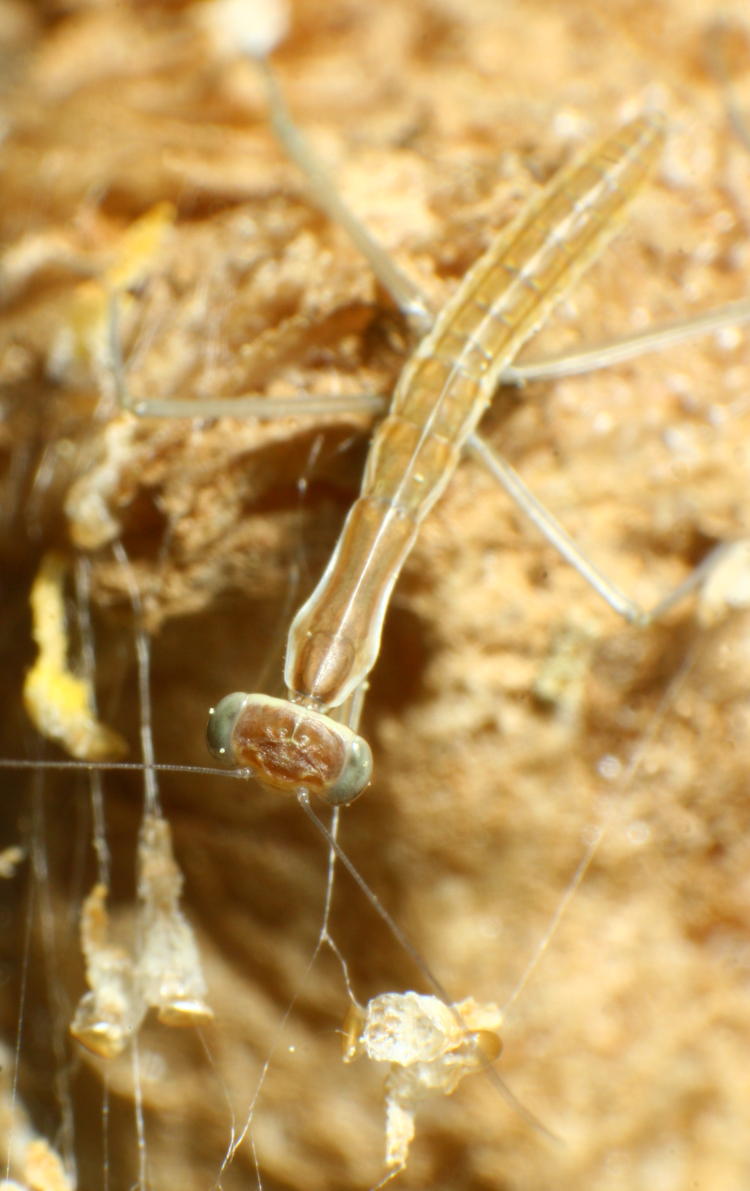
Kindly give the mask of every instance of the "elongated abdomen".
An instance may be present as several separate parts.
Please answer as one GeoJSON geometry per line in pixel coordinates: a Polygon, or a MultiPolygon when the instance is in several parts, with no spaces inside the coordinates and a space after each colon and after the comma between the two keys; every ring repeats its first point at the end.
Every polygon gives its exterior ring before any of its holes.
{"type": "Polygon", "coordinates": [[[472,268],[407,363],[399,379],[388,416],[374,434],[360,495],[349,514],[321,582],[295,617],[289,632],[285,676],[290,701],[264,700],[262,696],[229,695],[217,708],[208,731],[213,752],[234,765],[248,765],[261,780],[277,789],[312,789],[335,803],[351,801],[369,780],[371,762],[365,742],[321,713],[341,705],[368,674],[377,657],[384,618],[391,592],[423,519],[450,480],[467,437],[473,432],[503,373],[523,345],[611,237],[661,146],[661,122],[644,116],[629,123],[592,152],[563,171],[495,242],[472,268]]]}
{"type": "Polygon", "coordinates": [[[404,367],[388,415],[374,433],[359,498],[351,510],[322,579],[293,621],[288,640],[285,679],[291,697],[323,710],[340,705],[369,672],[376,661],[388,599],[422,521],[444,489],[457,465],[461,449],[492,397],[500,377],[525,342],[616,231],[623,214],[660,149],[663,137],[660,121],[643,116],[625,126],[596,149],[561,172],[473,266],[404,367]]]}

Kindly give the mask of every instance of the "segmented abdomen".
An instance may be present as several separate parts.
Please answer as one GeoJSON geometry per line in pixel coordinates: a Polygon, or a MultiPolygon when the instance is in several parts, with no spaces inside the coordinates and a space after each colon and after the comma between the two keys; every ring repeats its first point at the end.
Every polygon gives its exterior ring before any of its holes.
{"type": "Polygon", "coordinates": [[[377,657],[383,620],[393,585],[415,539],[419,524],[449,482],[463,446],[491,399],[503,371],[617,229],[622,216],[660,150],[663,137],[660,120],[643,116],[624,126],[599,147],[561,172],[499,237],[471,269],[407,363],[399,379],[388,415],[375,431],[359,497],[351,509],[323,577],[290,628],[285,678],[291,697],[324,710],[339,705],[366,676],[377,657]]]}

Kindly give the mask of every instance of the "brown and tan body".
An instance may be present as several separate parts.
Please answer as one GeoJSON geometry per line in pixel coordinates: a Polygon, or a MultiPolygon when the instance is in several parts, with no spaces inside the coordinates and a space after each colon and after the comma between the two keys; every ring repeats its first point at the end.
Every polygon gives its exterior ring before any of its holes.
{"type": "Polygon", "coordinates": [[[392,589],[423,520],[448,483],[466,443],[491,400],[501,378],[520,349],[610,239],[661,149],[663,134],[660,120],[644,115],[627,124],[590,153],[562,171],[497,239],[469,272],[407,362],[397,384],[389,412],[374,434],[359,497],[350,511],[325,572],[290,627],[285,672],[289,702],[253,695],[229,695],[212,713],[208,741],[214,755],[237,767],[249,767],[264,784],[288,791],[311,790],[338,804],[353,800],[369,782],[371,763],[367,744],[349,730],[342,749],[342,727],[323,713],[340,706],[366,677],[377,659],[383,622],[392,589]],[[300,757],[299,740],[312,726],[322,761],[318,776],[312,775],[309,763],[290,764],[290,750],[300,757]],[[252,740],[242,720],[250,715],[253,721],[252,740]],[[355,746],[356,765],[347,751],[355,746]]]}

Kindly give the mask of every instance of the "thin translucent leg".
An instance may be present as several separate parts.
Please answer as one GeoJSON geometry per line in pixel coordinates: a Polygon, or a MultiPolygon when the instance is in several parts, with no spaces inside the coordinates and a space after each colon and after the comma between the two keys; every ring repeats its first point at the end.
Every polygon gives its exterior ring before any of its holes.
{"type": "Polygon", "coordinates": [[[550,379],[596,371],[654,351],[664,350],[686,340],[726,328],[750,322],[750,300],[743,299],[690,317],[686,319],[648,328],[631,336],[606,341],[577,351],[514,364],[502,373],[502,383],[522,384],[530,380],[550,379]]]}
{"type": "MultiPolygon", "coordinates": [[[[386,411],[389,399],[382,395],[365,393],[337,394],[332,396],[269,398],[263,395],[241,394],[233,398],[215,399],[163,399],[135,400],[129,392],[119,336],[119,305],[115,293],[110,298],[109,333],[109,363],[117,405],[140,417],[183,418],[251,417],[261,420],[273,420],[284,417],[314,417],[347,413],[362,413],[377,417],[386,411]]],[[[521,385],[534,380],[553,379],[600,370],[653,351],[665,350],[685,340],[750,321],[750,300],[741,300],[678,322],[647,329],[632,336],[603,342],[576,352],[556,355],[511,366],[501,375],[501,384],[521,385]]]]}
{"type": "Polygon", "coordinates": [[[546,507],[539,502],[514,469],[479,436],[474,433],[467,442],[467,450],[485,466],[524,514],[559,553],[601,597],[611,608],[631,624],[644,627],[660,619],[671,609],[699,587],[718,564],[732,544],[721,544],[711,551],[681,584],[649,610],[642,609],[588,559],[568,533],[546,507]]]}
{"type": "Polygon", "coordinates": [[[328,217],[343,228],[368,262],[383,288],[389,293],[416,331],[423,333],[431,325],[433,317],[428,302],[418,286],[398,267],[383,247],[343,201],[334,182],[306,139],[291,117],[272,68],[265,58],[258,58],[257,63],[266,87],[271,126],[286,152],[305,176],[315,202],[328,217]]]}
{"type": "Polygon", "coordinates": [[[373,394],[333,395],[329,397],[270,398],[260,395],[239,395],[233,398],[202,400],[159,399],[135,400],[129,392],[121,348],[119,318],[119,305],[117,294],[112,292],[109,303],[108,338],[109,364],[117,403],[122,408],[140,417],[181,418],[251,417],[261,420],[275,420],[282,417],[319,416],[352,412],[376,415],[383,413],[387,404],[387,398],[373,394]]]}
{"type": "MultiPolygon", "coordinates": [[[[432,326],[433,316],[428,299],[408,276],[401,271],[382,246],[340,197],[333,180],[290,115],[274,73],[266,59],[257,59],[266,86],[270,120],[275,133],[290,157],[306,177],[316,203],[334,221],[341,225],[370,264],[377,278],[418,332],[425,334],[432,326]]],[[[530,380],[580,374],[618,363],[652,351],[662,350],[692,337],[750,321],[750,300],[741,300],[678,322],[672,322],[626,337],[604,342],[571,354],[557,355],[541,360],[530,360],[512,367],[502,374],[500,382],[520,384],[530,380]]]]}
{"type": "Polygon", "coordinates": [[[375,1184],[370,1189],[370,1191],[380,1191],[394,1179],[404,1172],[406,1168],[406,1164],[402,1163],[389,1171],[375,1184]]]}

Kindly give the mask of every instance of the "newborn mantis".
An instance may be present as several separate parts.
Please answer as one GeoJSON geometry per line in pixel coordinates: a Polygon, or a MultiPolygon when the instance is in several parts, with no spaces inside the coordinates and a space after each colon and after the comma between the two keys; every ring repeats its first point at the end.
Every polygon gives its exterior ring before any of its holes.
{"type": "MultiPolygon", "coordinates": [[[[655,114],[637,117],[561,172],[497,239],[473,266],[407,362],[399,378],[387,416],[375,431],[360,492],[319,584],[295,617],[289,632],[285,670],[287,699],[238,692],[225,696],[209,714],[208,742],[211,753],[224,764],[245,769],[268,787],[304,796],[314,792],[333,805],[347,805],[365,789],[373,773],[371,751],[361,735],[330,717],[365,680],[376,660],[389,597],[423,520],[445,488],[465,447],[483,461],[540,529],[616,610],[633,623],[648,624],[695,587],[715,564],[717,551],[710,555],[679,588],[647,613],[636,607],[583,557],[565,532],[534,499],[516,475],[477,436],[475,430],[500,381],[525,374],[511,366],[519,350],[611,238],[662,148],[662,122],[655,114]]],[[[346,226],[406,315],[422,328],[430,321],[426,304],[344,206],[288,115],[268,63],[260,61],[269,96],[272,123],[290,154],[307,173],[319,204],[346,226]]],[[[579,358],[569,366],[576,372],[749,316],[746,303],[708,314],[679,327],[666,328],[579,358]]],[[[155,412],[152,406],[138,406],[138,413],[155,412]]]]}
{"type": "MultiPolygon", "coordinates": [[[[239,408],[238,407],[237,412],[239,412],[239,408]]],[[[204,410],[204,412],[205,412],[205,411],[204,410]]]]}

